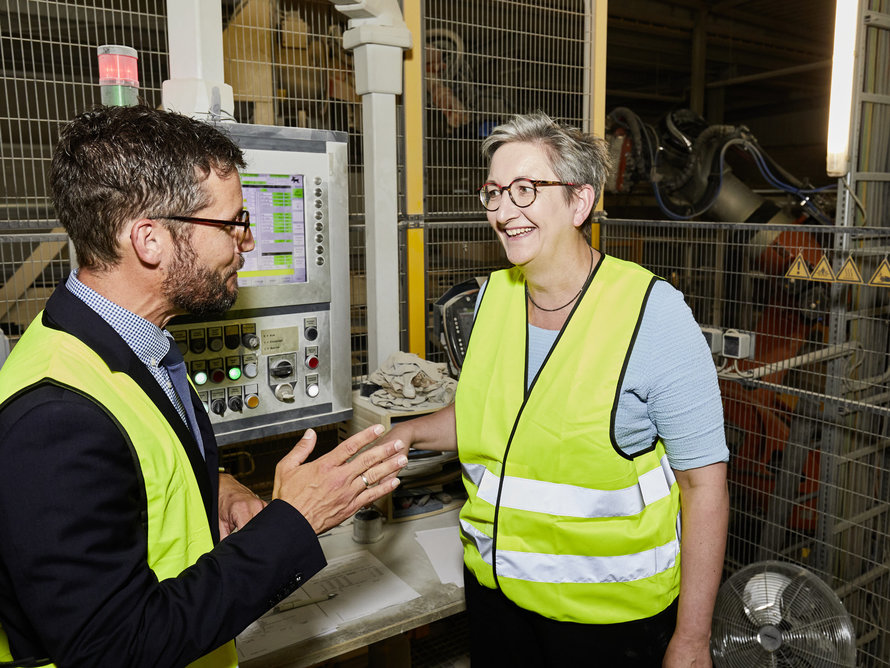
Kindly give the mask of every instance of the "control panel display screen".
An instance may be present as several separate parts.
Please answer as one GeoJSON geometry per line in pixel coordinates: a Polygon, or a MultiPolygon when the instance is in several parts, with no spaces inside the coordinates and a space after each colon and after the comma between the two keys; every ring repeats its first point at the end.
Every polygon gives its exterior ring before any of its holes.
{"type": "Polygon", "coordinates": [[[304,175],[263,174],[259,173],[241,173],[244,207],[250,214],[251,229],[256,245],[253,251],[244,255],[245,261],[244,267],[238,272],[239,286],[260,286],[307,282],[307,267],[304,180],[304,175]]]}

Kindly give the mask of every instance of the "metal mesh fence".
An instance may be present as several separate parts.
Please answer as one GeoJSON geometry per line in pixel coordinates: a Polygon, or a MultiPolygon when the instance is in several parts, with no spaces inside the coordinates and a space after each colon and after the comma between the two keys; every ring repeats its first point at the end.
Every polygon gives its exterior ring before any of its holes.
{"type": "MultiPolygon", "coordinates": [[[[364,253],[352,251],[350,255],[351,332],[352,370],[353,379],[361,378],[369,373],[367,353],[368,347],[367,329],[368,325],[366,292],[367,274],[367,265],[364,253]]],[[[365,249],[365,228],[363,223],[353,221],[349,228],[349,241],[350,249],[365,249]]]]}
{"type": "Polygon", "coordinates": [[[356,94],[352,53],[342,47],[342,34],[347,28],[347,18],[326,0],[249,0],[235,4],[224,13],[223,38],[226,82],[232,85],[236,104],[235,116],[239,122],[316,128],[344,132],[348,135],[348,162],[350,229],[351,322],[352,374],[355,380],[367,374],[367,317],[366,313],[362,133],[362,99],[356,94]]]}
{"type": "Polygon", "coordinates": [[[98,3],[9,0],[0,7],[0,162],[2,166],[2,193],[0,197],[0,226],[6,229],[52,227],[53,216],[46,180],[51,151],[63,122],[99,103],[97,47],[106,44],[124,44],[136,47],[139,51],[140,97],[152,105],[159,104],[161,83],[167,73],[165,12],[161,0],[128,0],[98,3]]]}
{"type": "Polygon", "coordinates": [[[726,567],[730,573],[756,560],[773,559],[792,561],[812,570],[834,587],[855,622],[860,666],[890,666],[890,636],[884,620],[890,617],[890,393],[886,390],[890,372],[890,229],[715,224],[606,220],[601,229],[603,251],[642,264],[681,290],[699,324],[710,335],[722,393],[727,437],[730,448],[731,525],[726,567]]]}
{"type": "Polygon", "coordinates": [[[865,23],[860,29],[864,31],[865,54],[862,60],[862,76],[858,119],[854,122],[858,127],[860,142],[854,151],[854,204],[851,208],[851,225],[890,226],[890,175],[890,80],[890,69],[886,65],[890,60],[890,3],[885,0],[872,0],[867,4],[873,15],[873,21],[865,23]]]}
{"type": "Polygon", "coordinates": [[[424,36],[426,111],[426,207],[429,214],[478,213],[478,205],[472,196],[485,177],[479,149],[480,143],[493,127],[513,114],[540,110],[579,126],[583,125],[587,96],[585,82],[589,72],[585,67],[585,3],[581,1],[531,3],[508,0],[500,2],[455,2],[448,0],[424,0],[424,36]]]}
{"type": "MultiPolygon", "coordinates": [[[[451,287],[475,277],[486,277],[493,271],[509,266],[500,243],[487,222],[439,222],[426,227],[426,278],[428,302],[432,304],[451,287]]],[[[427,342],[427,359],[438,362],[445,362],[446,354],[431,329],[427,342]]]]}
{"type": "MultiPolygon", "coordinates": [[[[361,164],[361,100],[355,91],[352,54],[342,47],[342,34],[347,28],[347,18],[325,0],[251,0],[237,3],[225,13],[223,35],[226,80],[233,88],[236,104],[236,117],[239,122],[317,128],[349,133],[350,166],[357,169],[361,164]]],[[[350,184],[351,196],[360,196],[361,179],[350,184]]],[[[354,211],[361,211],[361,202],[356,199],[354,211]]]]}
{"type": "MultiPolygon", "coordinates": [[[[494,127],[514,114],[540,110],[578,127],[585,126],[589,95],[586,83],[589,74],[587,20],[584,1],[530,3],[511,0],[500,2],[454,2],[447,0],[424,0],[423,37],[425,72],[425,202],[426,296],[428,308],[453,285],[506,266],[505,257],[485,218],[475,192],[487,176],[480,149],[482,141],[494,127]]],[[[425,355],[431,360],[444,361],[443,351],[430,335],[425,355]]]]}
{"type": "Polygon", "coordinates": [[[2,281],[0,288],[0,329],[5,336],[12,339],[19,337],[27,326],[42,308],[54,288],[70,270],[71,261],[67,235],[59,233],[47,234],[0,234],[0,277],[2,281]]]}

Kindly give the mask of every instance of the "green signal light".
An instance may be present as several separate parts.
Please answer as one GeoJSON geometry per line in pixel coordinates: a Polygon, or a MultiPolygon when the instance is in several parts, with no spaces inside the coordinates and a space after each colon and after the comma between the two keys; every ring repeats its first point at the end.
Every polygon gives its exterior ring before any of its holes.
{"type": "Polygon", "coordinates": [[[235,381],[241,378],[242,374],[242,371],[240,367],[230,367],[228,371],[228,375],[229,379],[235,381]]]}
{"type": "Polygon", "coordinates": [[[195,384],[200,386],[206,384],[208,377],[207,373],[203,371],[199,371],[195,373],[193,377],[195,384]]]}
{"type": "Polygon", "coordinates": [[[134,106],[138,104],[138,89],[132,86],[122,85],[100,85],[100,93],[102,104],[106,106],[134,106]]]}

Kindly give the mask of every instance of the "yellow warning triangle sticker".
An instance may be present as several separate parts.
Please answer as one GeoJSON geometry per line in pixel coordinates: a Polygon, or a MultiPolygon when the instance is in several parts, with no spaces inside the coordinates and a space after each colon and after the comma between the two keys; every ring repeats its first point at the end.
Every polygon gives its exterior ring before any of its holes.
{"type": "Polygon", "coordinates": [[[786,278],[794,278],[809,279],[810,275],[808,270],[806,261],[803,259],[802,254],[799,253],[789,268],[785,275],[786,278]]]}
{"type": "Polygon", "coordinates": [[[810,276],[811,280],[827,282],[832,282],[835,278],[829,263],[827,257],[823,255],[813,270],[810,276]]]}
{"type": "Polygon", "coordinates": [[[841,268],[837,274],[836,278],[837,282],[858,284],[863,283],[861,274],[857,266],[852,257],[849,257],[841,268]]]}
{"type": "Polygon", "coordinates": [[[881,287],[890,287],[890,263],[885,257],[871,278],[868,284],[872,286],[881,287]]]}

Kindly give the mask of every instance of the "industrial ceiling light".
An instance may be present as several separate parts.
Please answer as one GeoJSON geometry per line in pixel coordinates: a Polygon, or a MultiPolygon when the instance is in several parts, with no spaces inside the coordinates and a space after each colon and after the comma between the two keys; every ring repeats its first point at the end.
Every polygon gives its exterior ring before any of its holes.
{"type": "Polygon", "coordinates": [[[834,177],[843,177],[848,171],[852,102],[855,71],[857,27],[859,23],[858,0],[837,0],[830,99],[826,170],[828,175],[834,177]]]}

